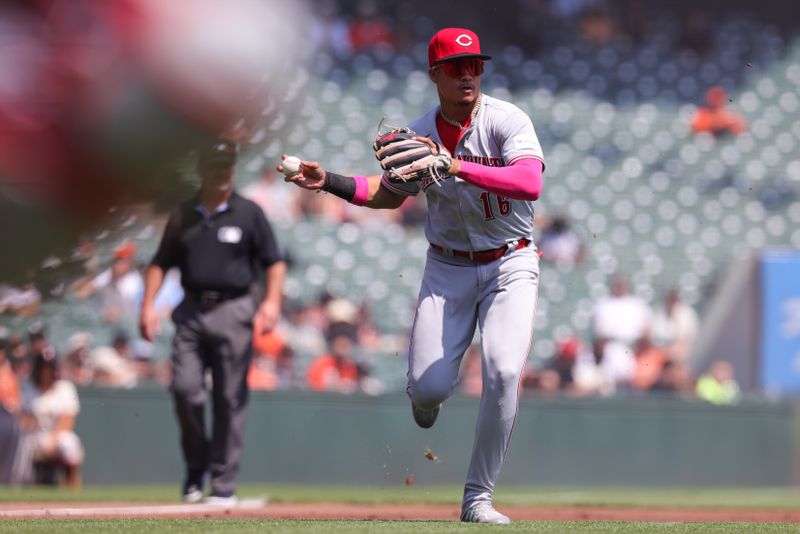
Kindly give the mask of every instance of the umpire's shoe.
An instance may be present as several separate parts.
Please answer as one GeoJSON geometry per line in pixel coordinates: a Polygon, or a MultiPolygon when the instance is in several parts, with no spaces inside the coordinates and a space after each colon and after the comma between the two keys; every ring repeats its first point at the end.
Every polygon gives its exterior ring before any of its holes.
{"type": "Polygon", "coordinates": [[[182,488],[182,501],[185,503],[197,503],[201,501],[204,495],[203,488],[203,482],[205,473],[201,471],[190,470],[188,473],[182,488]]]}
{"type": "Polygon", "coordinates": [[[437,419],[441,408],[441,404],[438,405],[431,410],[425,410],[418,407],[412,402],[412,414],[415,421],[419,427],[427,429],[433,426],[437,419]]]}
{"type": "Polygon", "coordinates": [[[462,511],[460,519],[463,522],[498,524],[510,524],[511,520],[506,516],[496,511],[490,502],[479,502],[462,511]]]}

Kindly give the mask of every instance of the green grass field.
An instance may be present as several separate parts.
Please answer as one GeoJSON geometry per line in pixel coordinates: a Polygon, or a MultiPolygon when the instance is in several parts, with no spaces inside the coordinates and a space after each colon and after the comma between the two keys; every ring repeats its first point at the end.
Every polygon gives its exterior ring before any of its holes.
{"type": "MultiPolygon", "coordinates": [[[[0,520],[0,531],[25,533],[57,531],[61,533],[134,532],[308,532],[312,533],[399,532],[442,533],[502,528],[506,531],[546,533],[568,532],[585,533],[617,532],[621,533],[648,532],[704,533],[759,533],[800,532],[800,525],[772,523],[687,523],[588,521],[518,521],[507,527],[462,524],[454,521],[281,521],[262,519],[54,519],[0,520]]],[[[767,509],[800,509],[800,489],[774,488],[657,489],[647,488],[505,488],[498,489],[495,500],[499,508],[506,506],[584,506],[767,509]]],[[[336,502],[355,504],[452,504],[455,508],[460,500],[461,488],[416,486],[384,488],[370,487],[244,485],[238,490],[241,497],[269,496],[269,502],[293,502],[297,503],[336,502]]],[[[176,486],[89,486],[80,491],[69,491],[36,487],[0,488],[0,503],[21,503],[58,502],[62,503],[145,502],[177,503],[176,486]]]]}

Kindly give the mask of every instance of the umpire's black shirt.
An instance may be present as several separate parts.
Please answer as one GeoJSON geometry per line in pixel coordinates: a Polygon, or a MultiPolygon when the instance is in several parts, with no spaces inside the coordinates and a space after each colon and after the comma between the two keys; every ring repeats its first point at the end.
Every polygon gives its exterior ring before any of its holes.
{"type": "Polygon", "coordinates": [[[172,267],[179,267],[183,287],[188,291],[206,291],[245,292],[254,281],[262,282],[265,268],[283,259],[270,225],[260,207],[251,201],[233,193],[225,204],[215,213],[209,215],[201,205],[199,194],[181,204],[171,213],[159,247],[152,262],[166,271],[172,267]]]}

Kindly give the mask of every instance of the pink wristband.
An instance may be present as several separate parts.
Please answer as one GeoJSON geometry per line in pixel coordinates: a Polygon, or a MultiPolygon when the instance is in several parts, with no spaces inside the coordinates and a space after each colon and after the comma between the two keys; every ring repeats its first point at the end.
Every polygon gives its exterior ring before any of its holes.
{"type": "Polygon", "coordinates": [[[353,176],[356,186],[355,194],[350,202],[355,205],[360,206],[364,206],[368,199],[369,191],[369,187],[367,179],[365,176],[353,176]]]}

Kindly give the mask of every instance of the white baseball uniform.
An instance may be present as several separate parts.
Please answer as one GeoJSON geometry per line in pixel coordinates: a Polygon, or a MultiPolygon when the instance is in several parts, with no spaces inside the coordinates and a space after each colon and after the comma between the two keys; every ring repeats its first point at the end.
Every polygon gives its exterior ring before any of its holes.
{"type": "MultiPolygon", "coordinates": [[[[428,209],[425,233],[428,240],[445,251],[429,249],[412,330],[409,354],[408,393],[416,405],[424,409],[432,409],[451,395],[457,383],[460,362],[473,337],[477,324],[481,335],[483,387],[473,452],[464,492],[464,508],[483,501],[491,501],[494,485],[505,457],[516,418],[521,377],[531,344],[539,281],[539,258],[534,244],[514,251],[517,240],[533,237],[533,202],[500,197],[457,177],[451,177],[441,182],[391,183],[384,177],[381,185],[398,194],[415,195],[421,190],[427,194],[428,209]],[[451,251],[480,251],[499,248],[509,246],[506,255],[488,263],[480,263],[455,255],[451,251]]],[[[507,166],[522,158],[543,159],[541,147],[529,116],[512,104],[482,94],[477,113],[456,146],[453,157],[490,166],[507,166]]],[[[436,125],[438,106],[409,126],[416,132],[442,144],[436,125]]]]}

